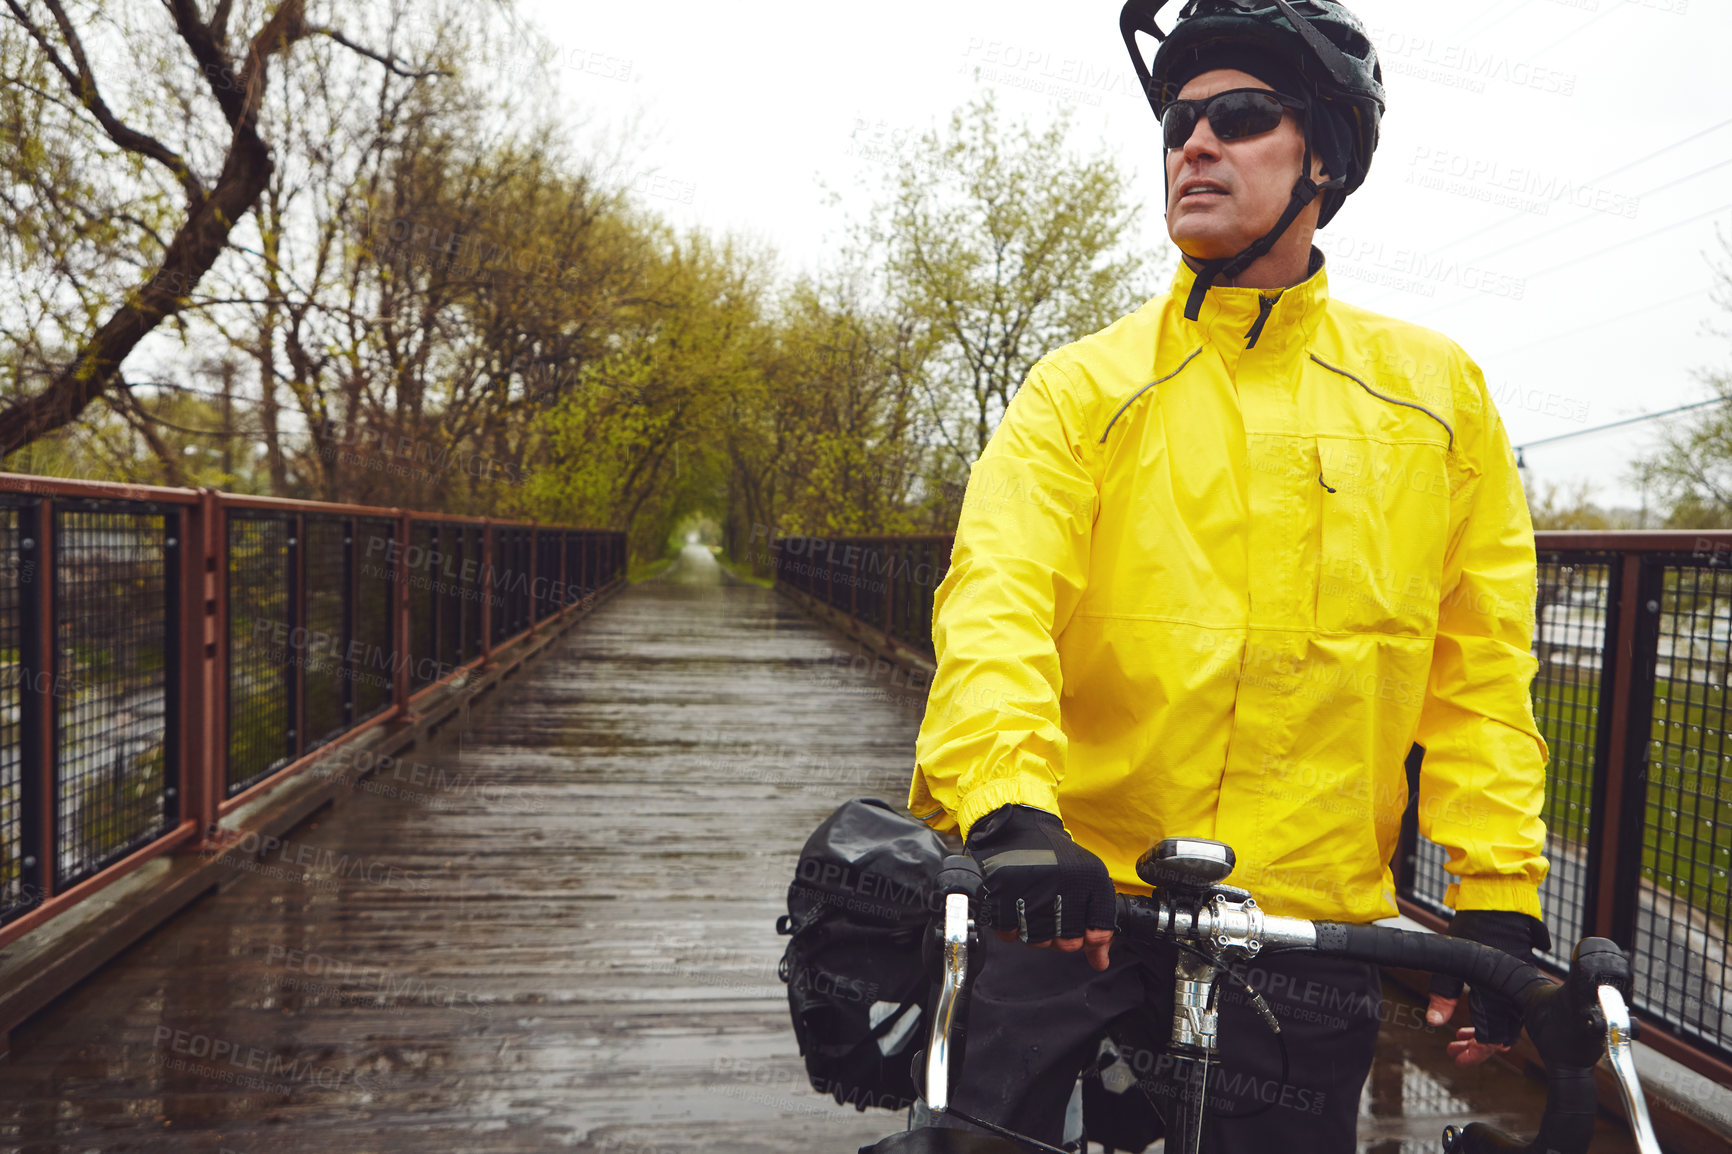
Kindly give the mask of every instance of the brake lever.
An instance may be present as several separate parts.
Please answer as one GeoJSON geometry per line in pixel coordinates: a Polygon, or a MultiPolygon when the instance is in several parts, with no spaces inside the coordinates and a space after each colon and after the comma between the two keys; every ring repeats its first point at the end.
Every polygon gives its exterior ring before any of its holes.
{"type": "Polygon", "coordinates": [[[1606,1022],[1606,1048],[1609,1061],[1616,1076],[1625,1102],[1627,1115],[1641,1154],[1661,1154],[1641,1088],[1632,1050],[1632,1024],[1628,1008],[1620,992],[1613,985],[1603,984],[1597,987],[1598,1004],[1606,1022]]]}
{"type": "Polygon", "coordinates": [[[944,895],[941,939],[943,950],[941,987],[931,1023],[926,1066],[926,1104],[934,1114],[949,1109],[951,1040],[968,979],[969,947],[975,928],[970,916],[972,900],[979,894],[983,883],[978,864],[964,855],[953,855],[946,858],[936,881],[938,891],[944,895]]]}

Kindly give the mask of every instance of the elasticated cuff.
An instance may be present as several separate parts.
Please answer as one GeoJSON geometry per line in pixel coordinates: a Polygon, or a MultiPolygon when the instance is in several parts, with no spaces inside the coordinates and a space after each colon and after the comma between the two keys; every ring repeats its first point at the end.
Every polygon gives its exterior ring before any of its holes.
{"type": "Polygon", "coordinates": [[[965,839],[976,821],[997,809],[1007,805],[1026,805],[1057,815],[1059,811],[1056,789],[1051,783],[1027,776],[992,781],[969,793],[963,800],[956,814],[960,829],[965,839]]]}
{"type": "Polygon", "coordinates": [[[1506,910],[1529,915],[1543,920],[1538,894],[1538,886],[1520,879],[1498,876],[1485,877],[1466,877],[1449,887],[1445,896],[1445,903],[1455,910],[1506,910]]]}

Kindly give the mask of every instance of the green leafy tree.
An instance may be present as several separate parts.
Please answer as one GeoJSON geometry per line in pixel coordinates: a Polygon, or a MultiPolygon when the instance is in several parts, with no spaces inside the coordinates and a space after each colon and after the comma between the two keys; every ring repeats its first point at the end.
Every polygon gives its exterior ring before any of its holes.
{"type": "Polygon", "coordinates": [[[895,171],[891,200],[876,213],[866,234],[874,250],[883,252],[887,293],[897,307],[918,318],[932,347],[923,387],[946,444],[964,466],[982,450],[1011,398],[1037,360],[1053,349],[1103,327],[1145,299],[1140,283],[1146,261],[1125,243],[1137,210],[1128,203],[1126,178],[1109,155],[1080,156],[1070,147],[1070,122],[1064,115],[1043,131],[1003,123],[990,92],[955,113],[945,131],[925,134],[895,171]]]}
{"type": "MultiPolygon", "coordinates": [[[[1659,447],[1636,462],[1633,478],[1656,496],[1666,509],[1665,526],[1680,529],[1712,529],[1732,527],[1732,369],[1724,367],[1699,371],[1698,378],[1720,402],[1673,419],[1661,433],[1659,447]]],[[[1719,235],[1720,256],[1714,267],[1711,299],[1722,319],[1709,325],[1712,333],[1732,342],[1732,329],[1725,318],[1732,317],[1732,238],[1722,231],[1719,235]]]]}

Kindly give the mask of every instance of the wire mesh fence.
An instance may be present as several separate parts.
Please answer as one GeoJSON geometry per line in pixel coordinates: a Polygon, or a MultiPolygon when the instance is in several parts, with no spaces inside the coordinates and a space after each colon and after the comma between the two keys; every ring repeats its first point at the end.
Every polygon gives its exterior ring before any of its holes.
{"type": "Polygon", "coordinates": [[[931,621],[935,592],[948,571],[951,537],[934,535],[917,537],[842,538],[782,537],[770,543],[767,561],[776,581],[813,597],[918,652],[933,655],[931,621]]]}
{"type": "Polygon", "coordinates": [[[354,597],[354,643],[349,654],[357,724],[369,720],[392,705],[396,625],[393,608],[398,559],[397,523],[391,520],[361,518],[356,523],[356,542],[363,560],[357,576],[354,597]]]}
{"type": "MultiPolygon", "coordinates": [[[[162,500],[140,498],[138,489],[0,476],[0,929],[17,930],[14,922],[81,883],[193,837],[210,821],[318,749],[401,706],[451,673],[515,638],[567,605],[571,558],[623,557],[618,534],[368,514],[363,511],[166,490],[162,500]],[[488,556],[506,559],[508,573],[489,570],[488,556]]],[[[587,574],[599,586],[621,580],[623,565],[598,563],[587,574]]]]}
{"type": "Polygon", "coordinates": [[[12,502],[0,503],[0,920],[30,905],[31,884],[25,863],[24,827],[25,779],[23,772],[23,719],[24,687],[27,675],[23,659],[23,566],[34,561],[23,556],[20,549],[20,508],[12,502]]]}
{"type": "Polygon", "coordinates": [[[55,876],[57,888],[75,884],[164,833],[177,817],[177,790],[168,773],[173,747],[174,556],[178,549],[178,511],[154,506],[117,506],[104,502],[59,502],[54,511],[54,678],[43,689],[53,697],[55,876]]]}
{"type": "MultiPolygon", "coordinates": [[[[1554,945],[1541,959],[1561,972],[1575,941],[1589,933],[1611,937],[1631,952],[1636,973],[1635,1004],[1647,1017],[1697,1051],[1732,1060],[1732,957],[1727,946],[1732,911],[1732,727],[1727,690],[1732,680],[1732,539],[1721,533],[1685,553],[1674,552],[1687,534],[1636,534],[1591,547],[1560,547],[1583,535],[1546,534],[1539,553],[1532,697],[1535,719],[1550,751],[1544,807],[1549,871],[1540,898],[1554,945]],[[1628,737],[1619,739],[1613,721],[1621,712],[1628,737]]],[[[933,598],[948,569],[950,537],[822,538],[780,537],[752,559],[778,581],[918,652],[932,655],[933,598]]],[[[1446,917],[1447,852],[1418,833],[1418,756],[1409,758],[1409,801],[1395,867],[1398,893],[1421,910],[1446,917]]]]}
{"type": "Polygon", "coordinates": [[[227,688],[227,792],[233,796],[289,762],[295,753],[295,667],[304,658],[304,627],[292,609],[292,546],[294,523],[286,515],[251,513],[234,514],[228,521],[228,592],[229,620],[227,688]]]}
{"type": "Polygon", "coordinates": [[[1704,557],[1658,557],[1645,561],[1641,610],[1655,660],[1639,669],[1634,688],[1649,699],[1643,772],[1625,801],[1627,817],[1639,828],[1640,870],[1631,867],[1621,905],[1632,917],[1636,1005],[1725,1053],[1732,1053],[1732,1007],[1727,1004],[1732,975],[1728,955],[1729,872],[1732,868],[1732,773],[1728,772],[1727,690],[1732,639],[1732,577],[1719,553],[1704,557]]]}
{"type": "Polygon", "coordinates": [[[345,517],[307,516],[304,525],[303,570],[305,591],[305,659],[302,665],[304,707],[302,727],[308,736],[304,748],[311,750],[340,736],[351,724],[354,708],[347,656],[351,637],[352,525],[345,517]]]}
{"type": "Polygon", "coordinates": [[[439,618],[437,611],[439,604],[435,589],[441,563],[438,524],[429,522],[412,522],[409,548],[402,561],[409,594],[410,638],[409,652],[412,656],[409,673],[411,691],[421,689],[438,679],[437,649],[439,618]]]}

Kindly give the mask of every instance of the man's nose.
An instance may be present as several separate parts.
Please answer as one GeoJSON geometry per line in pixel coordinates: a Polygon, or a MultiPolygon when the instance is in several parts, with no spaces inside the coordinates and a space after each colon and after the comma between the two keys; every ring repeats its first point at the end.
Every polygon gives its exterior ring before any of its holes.
{"type": "Polygon", "coordinates": [[[1202,157],[1217,158],[1221,155],[1222,144],[1215,134],[1207,117],[1200,117],[1191,134],[1184,144],[1182,150],[1184,158],[1187,162],[1194,162],[1202,157]]]}

